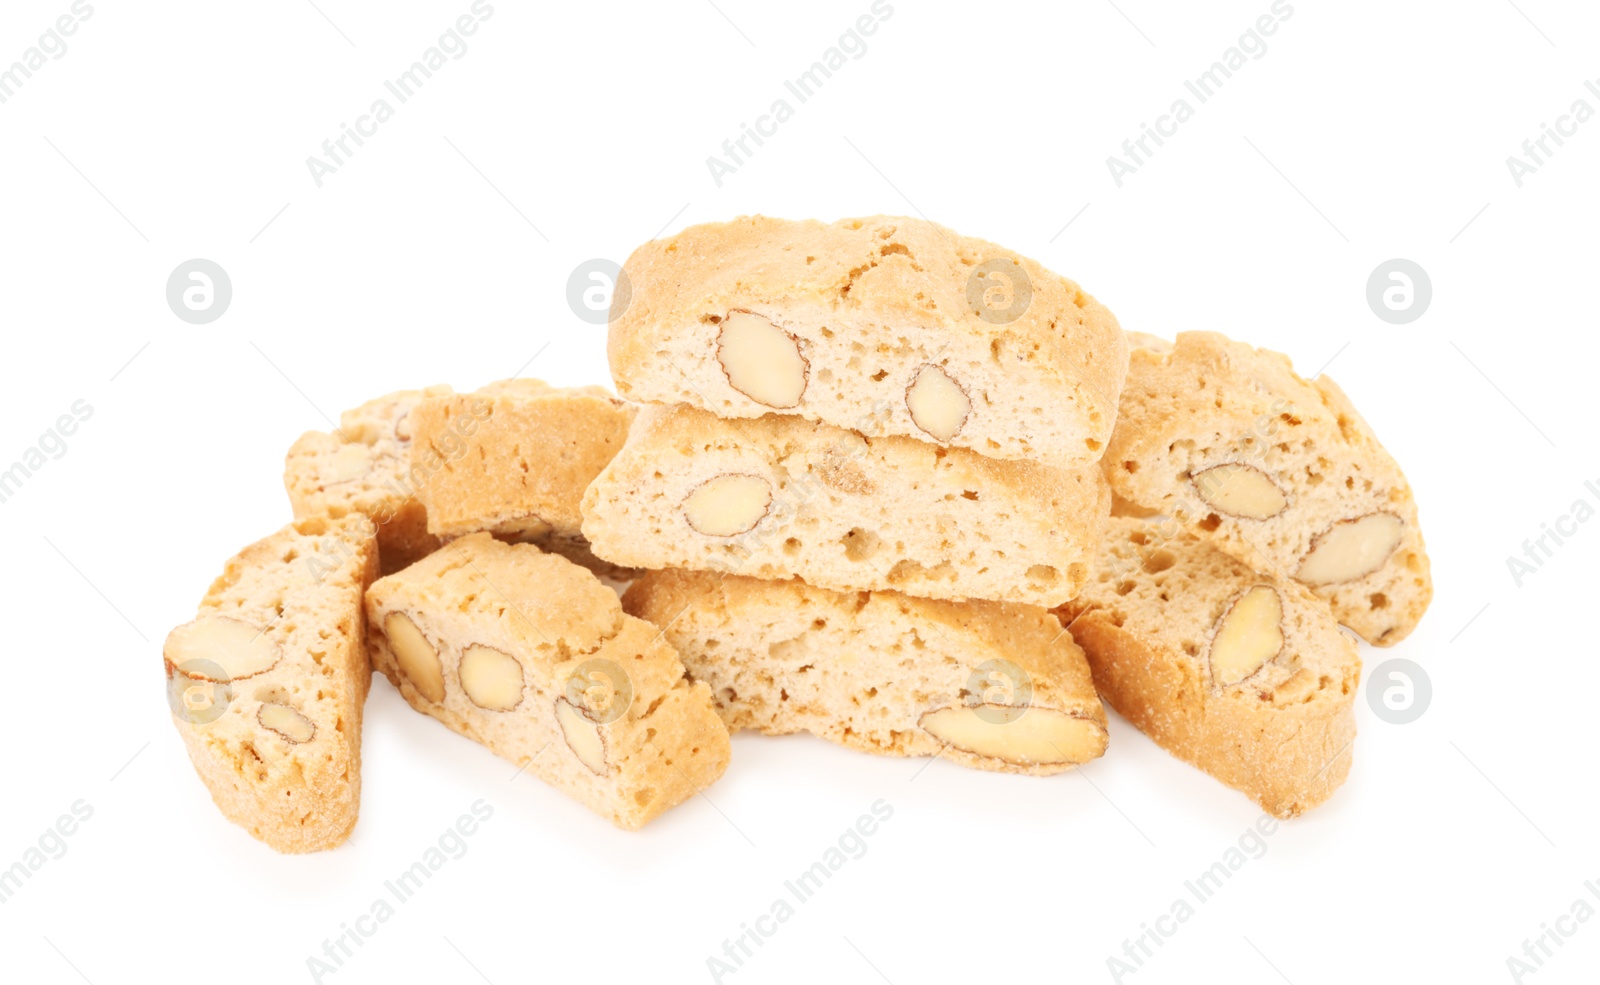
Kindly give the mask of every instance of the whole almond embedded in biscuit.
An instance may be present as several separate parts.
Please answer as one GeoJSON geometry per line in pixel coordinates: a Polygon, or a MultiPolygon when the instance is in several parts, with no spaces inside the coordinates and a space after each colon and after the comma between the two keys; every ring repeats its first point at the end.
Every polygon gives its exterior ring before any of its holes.
{"type": "Polygon", "coordinates": [[[296,709],[284,704],[273,702],[263,703],[258,711],[257,720],[261,726],[276,733],[291,743],[301,744],[311,741],[316,733],[315,725],[296,709]]]}
{"type": "Polygon", "coordinates": [[[251,677],[269,670],[276,665],[281,655],[279,648],[259,627],[228,617],[206,615],[175,629],[169,634],[164,647],[164,658],[174,667],[193,679],[230,681],[251,677]],[[207,663],[220,670],[220,675],[210,671],[207,663]]]}
{"type": "Polygon", "coordinates": [[[919,718],[919,725],[933,737],[952,747],[981,757],[994,759],[1018,766],[1084,763],[1099,756],[1104,751],[1106,732],[1098,723],[1061,711],[1045,708],[987,704],[978,707],[964,705],[926,712],[919,718]]]}
{"type": "Polygon", "coordinates": [[[587,714],[562,697],[555,702],[556,717],[566,743],[580,761],[594,773],[603,776],[607,773],[606,746],[597,724],[587,714]]]}
{"type": "Polygon", "coordinates": [[[1218,621],[1215,627],[1208,657],[1213,684],[1220,688],[1232,686],[1252,677],[1281,652],[1285,642],[1282,626],[1283,608],[1281,598],[1276,590],[1267,586],[1255,586],[1240,596],[1218,621]]]}
{"type": "Polygon", "coordinates": [[[442,667],[436,650],[407,614],[400,612],[391,612],[385,619],[383,627],[400,672],[424,698],[435,703],[443,702],[445,694],[442,667]]]}
{"type": "Polygon", "coordinates": [[[498,649],[482,645],[473,645],[464,649],[458,671],[463,690],[474,704],[488,711],[512,711],[522,702],[524,683],[523,667],[514,657],[498,649]]]}
{"type": "Polygon", "coordinates": [[[1208,468],[1194,474],[1191,481],[1199,497],[1209,506],[1221,513],[1248,519],[1263,520],[1280,514],[1287,505],[1287,497],[1265,472],[1253,466],[1235,463],[1225,463],[1208,468]]]}
{"type": "Polygon", "coordinates": [[[738,473],[731,473],[712,478],[704,482],[686,497],[682,506],[687,524],[696,531],[707,536],[728,537],[747,532],[755,528],[769,511],[772,499],[771,484],[760,476],[738,473]]]}
{"type": "Polygon", "coordinates": [[[1399,546],[1402,537],[1404,525],[1400,518],[1390,513],[1378,512],[1358,518],[1336,522],[1316,538],[1311,548],[1303,558],[1295,576],[1297,580],[1315,586],[1335,584],[1355,580],[1380,569],[1399,546]]]}
{"type": "Polygon", "coordinates": [[[795,339],[764,317],[745,311],[732,311],[723,319],[717,340],[716,355],[731,386],[756,402],[779,409],[797,407],[807,387],[808,365],[795,339]]]}
{"type": "Polygon", "coordinates": [[[921,367],[916,378],[906,391],[906,404],[911,417],[918,428],[939,441],[947,441],[956,436],[966,424],[971,412],[971,401],[965,389],[961,386],[941,368],[930,364],[921,367]]]}

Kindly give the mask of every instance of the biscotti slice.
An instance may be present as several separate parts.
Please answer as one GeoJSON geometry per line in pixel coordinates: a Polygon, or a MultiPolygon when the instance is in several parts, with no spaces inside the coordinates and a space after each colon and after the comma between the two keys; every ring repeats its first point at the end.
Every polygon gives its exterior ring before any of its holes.
{"type": "Polygon", "coordinates": [[[1361,667],[1355,642],[1341,632],[1325,604],[1295,582],[1256,572],[1192,532],[1161,532],[1158,522],[1118,517],[1108,525],[1096,578],[1082,594],[1056,612],[1086,653],[1098,690],[1110,706],[1169,752],[1247,795],[1276,817],[1292,817],[1325,801],[1346,779],[1356,730],[1354,709],[1361,667]]]}
{"type": "Polygon", "coordinates": [[[555,388],[535,379],[512,379],[491,384],[471,394],[443,394],[423,400],[412,414],[414,463],[437,461],[439,465],[418,492],[426,508],[430,533],[447,538],[483,530],[510,541],[535,543],[564,554],[582,546],[580,502],[586,488],[621,448],[636,410],[601,387],[555,388]]]}
{"type": "Polygon", "coordinates": [[[623,614],[616,594],[583,568],[529,544],[507,544],[479,532],[450,542],[431,556],[372,585],[366,599],[371,661],[415,708],[536,775],[624,829],[635,829],[714,782],[726,769],[730,752],[728,733],[714,711],[707,685],[689,682],[678,657],[655,626],[623,614]]]}
{"type": "Polygon", "coordinates": [[[223,815],[277,851],[300,854],[341,845],[356,823],[360,796],[362,714],[371,676],[364,643],[363,592],[377,575],[378,550],[372,522],[358,513],[338,519],[319,517],[298,521],[247,547],[229,561],[200,604],[196,619],[171,631],[162,650],[173,718],[195,767],[223,815]]]}
{"type": "Polygon", "coordinates": [[[915,598],[890,591],[840,594],[795,580],[773,581],[684,570],[647,571],[630,586],[622,601],[626,611],[660,625],[695,679],[711,686],[718,712],[731,730],[752,729],[772,735],[806,731],[861,752],[901,756],[944,755],[961,766],[1045,776],[1102,756],[1107,744],[1106,719],[1081,650],[1045,609],[986,601],[963,604],[915,598]]]}
{"type": "Polygon", "coordinates": [[[1112,431],[1126,366],[1126,343],[1112,314],[1072,282],[1011,251],[916,218],[878,216],[834,222],[790,221],[757,216],[698,226],[639,247],[623,267],[631,293],[618,292],[609,337],[609,362],[621,396],[645,403],[687,403],[726,417],[753,418],[777,410],[874,436],[905,436],[1003,459],[1033,459],[1063,466],[1098,460],[1112,431]]]}
{"type": "Polygon", "coordinates": [[[1178,335],[1175,345],[1147,336],[1134,336],[1128,381],[1104,466],[1116,496],[1137,510],[1167,516],[1210,537],[1217,546],[1255,568],[1301,581],[1329,603],[1336,618],[1372,644],[1388,647],[1411,633],[1433,595],[1430,570],[1412,492],[1399,467],[1340,389],[1325,376],[1309,382],[1296,374],[1286,356],[1229,340],[1215,333],[1191,332],[1178,335]]]}
{"type": "Polygon", "coordinates": [[[399,391],[374,399],[341,415],[340,426],[334,433],[307,432],[288,450],[284,481],[296,519],[322,515],[338,518],[359,512],[376,523],[382,573],[393,573],[438,548],[440,539],[428,532],[426,512],[416,492],[429,481],[429,468],[413,469],[410,451],[413,434],[412,412],[423,399],[452,392],[449,386],[435,386],[420,390],[399,391]]]}
{"type": "Polygon", "coordinates": [[[1061,470],[1032,462],[995,460],[964,449],[946,449],[902,437],[871,437],[794,417],[772,415],[752,420],[726,420],[684,405],[643,407],[623,449],[589,489],[584,500],[584,532],[596,554],[614,563],[642,568],[686,567],[775,579],[793,577],[841,591],[888,589],[930,598],[1008,601],[1049,607],[1075,595],[1086,580],[1101,525],[1109,512],[1110,494],[1097,466],[1061,470]]]}

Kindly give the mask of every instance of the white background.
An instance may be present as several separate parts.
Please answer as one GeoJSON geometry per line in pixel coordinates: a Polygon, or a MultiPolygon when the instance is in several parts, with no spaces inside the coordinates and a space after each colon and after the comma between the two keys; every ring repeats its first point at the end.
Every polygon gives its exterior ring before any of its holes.
{"type": "MultiPolygon", "coordinates": [[[[758,212],[785,217],[917,214],[1022,251],[1082,283],[1135,331],[1216,330],[1290,354],[1308,376],[1327,363],[1414,482],[1437,582],[1437,599],[1415,636],[1366,662],[1404,656],[1428,668],[1434,703],[1414,725],[1385,725],[1361,698],[1354,770],[1334,800],[1279,832],[1127,982],[1512,981],[1506,961],[1600,880],[1595,828],[1596,567],[1600,522],[1589,522],[1518,588],[1505,562],[1600,483],[1595,424],[1598,120],[1589,122],[1519,189],[1504,162],[1570,106],[1600,74],[1600,13],[1589,3],[1302,3],[1248,64],[1119,189],[1105,164],[1269,8],[1268,0],[937,4],[898,0],[867,46],[719,188],[704,162],[868,10],[868,0],[816,0],[791,8],[749,0],[525,5],[499,0],[461,59],[450,61],[319,189],[304,162],[469,9],[469,1],[284,3],[97,3],[67,47],[0,106],[0,319],[5,345],[0,464],[13,462],[80,398],[94,415],[0,510],[6,546],[1,867],[10,865],[80,798],[95,813],[0,911],[0,975],[15,982],[311,981],[306,964],[480,797],[494,817],[327,982],[712,981],[706,962],[880,798],[895,812],[852,860],[727,982],[1112,981],[1107,963],[1258,819],[1250,801],[1174,760],[1115,717],[1109,754],[1083,771],[1040,780],[864,756],[809,738],[738,737],[726,778],[639,833],[625,833],[405,706],[380,678],[368,703],[362,816],[350,845],[311,857],[280,857],[221,819],[187,761],[164,704],[159,647],[233,551],[287,521],[281,456],[297,434],[378,393],[444,381],[465,389],[521,371],[562,385],[608,381],[602,332],[569,311],[564,283],[575,266],[691,224],[758,212]],[[207,327],[178,321],[163,299],[167,274],[192,256],[220,262],[234,282],[231,309],[207,327]],[[1433,304],[1419,321],[1389,326],[1366,307],[1367,275],[1391,256],[1416,260],[1432,275],[1433,304]]],[[[0,66],[21,55],[70,3],[8,0],[0,10],[0,66]]],[[[1600,960],[1600,918],[1579,925],[1532,982],[1592,981],[1600,960]]]]}

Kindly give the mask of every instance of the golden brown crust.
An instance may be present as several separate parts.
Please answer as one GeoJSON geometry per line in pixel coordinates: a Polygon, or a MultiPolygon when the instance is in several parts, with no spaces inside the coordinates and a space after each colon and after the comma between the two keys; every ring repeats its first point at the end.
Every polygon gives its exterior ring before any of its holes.
{"type": "Polygon", "coordinates": [[[481,532],[451,541],[430,557],[371,586],[366,603],[371,626],[369,645],[373,665],[394,684],[412,707],[522,767],[625,829],[636,829],[665,810],[692,797],[723,774],[729,759],[728,733],[713,710],[707,687],[689,682],[678,656],[654,626],[624,614],[615,593],[582,567],[526,544],[507,545],[481,532]],[[607,753],[600,773],[584,762],[557,718],[557,700],[576,700],[592,684],[605,684],[627,704],[614,718],[602,714],[596,730],[607,753]],[[474,646],[490,647],[512,658],[521,669],[522,685],[511,711],[486,710],[469,697],[460,671],[464,652],[474,646]],[[392,613],[404,613],[436,653],[443,681],[443,701],[431,701],[404,673],[386,625],[392,613]]]}
{"type": "Polygon", "coordinates": [[[169,693],[176,700],[174,720],[195,767],[224,816],[279,852],[298,853],[334,848],[347,838],[359,814],[362,714],[371,676],[364,645],[363,590],[377,577],[378,553],[372,524],[359,513],[339,519],[315,517],[299,521],[244,549],[228,563],[199,606],[200,618],[217,617],[248,623],[279,648],[279,662],[266,672],[219,687],[194,681],[169,659],[165,662],[169,693]],[[287,705],[316,730],[308,742],[294,742],[260,722],[264,702],[287,705]],[[226,706],[219,717],[176,713],[193,688],[226,706]]]}
{"type": "Polygon", "coordinates": [[[750,311],[772,321],[796,340],[808,365],[809,380],[799,403],[786,412],[874,436],[896,435],[932,441],[910,417],[905,391],[925,365],[938,366],[969,393],[972,416],[946,444],[1005,459],[1029,458],[1063,466],[1097,460],[1109,438],[1126,369],[1127,346],[1112,314],[1072,282],[1013,252],[916,218],[879,216],[828,223],[750,217],[699,226],[639,247],[625,264],[632,298],[611,324],[608,352],[620,395],[646,403],[687,403],[726,417],[755,418],[770,410],[732,386],[717,359],[719,323],[733,311],[750,311]],[[1030,298],[1022,307],[1023,292],[996,285],[994,299],[974,307],[970,290],[1007,281],[1026,283],[1030,298]],[[1002,280],[973,280],[993,262],[1002,280]]]}
{"type": "Polygon", "coordinates": [[[599,387],[555,388],[535,379],[515,379],[493,383],[471,394],[442,394],[420,401],[411,414],[413,437],[410,453],[413,470],[425,470],[429,480],[417,490],[426,508],[430,533],[447,538],[483,530],[540,544],[548,537],[575,538],[580,534],[582,493],[622,446],[636,409],[599,387]]]}
{"type": "Polygon", "coordinates": [[[1325,376],[1309,382],[1296,374],[1287,357],[1205,332],[1185,332],[1171,344],[1147,337],[1136,337],[1119,419],[1103,463],[1114,493],[1134,511],[1173,517],[1186,528],[1206,533],[1219,548],[1255,567],[1292,579],[1321,534],[1337,523],[1377,512],[1393,513],[1403,523],[1399,546],[1375,572],[1336,584],[1312,586],[1315,593],[1329,602],[1336,617],[1373,645],[1390,646],[1411,633],[1432,599],[1431,575],[1412,491],[1400,469],[1341,390],[1325,376]],[[1193,477],[1217,465],[1247,464],[1268,478],[1287,498],[1287,506],[1275,515],[1261,520],[1228,514],[1202,499],[1193,477]]]}
{"type": "Polygon", "coordinates": [[[748,727],[771,735],[805,731],[857,750],[880,755],[921,756],[940,754],[961,766],[1042,776],[1070,769],[1074,762],[1008,762],[947,745],[918,724],[926,713],[991,699],[1028,708],[1027,714],[1063,713],[1093,725],[1091,747],[1079,762],[1101,755],[1105,747],[1105,719],[1082,652],[1045,609],[990,602],[957,603],[916,598],[890,591],[845,593],[818,588],[797,580],[776,581],[673,569],[644,572],[623,597],[625,610],[657,624],[681,654],[692,677],[711,685],[719,713],[732,731],[748,727]]]}
{"type": "Polygon", "coordinates": [[[1247,795],[1275,816],[1292,817],[1327,800],[1348,774],[1356,726],[1353,707],[1359,684],[1360,662],[1354,643],[1340,632],[1324,604],[1294,583],[1255,573],[1191,533],[1163,536],[1151,522],[1119,517],[1108,526],[1099,576],[1082,595],[1054,611],[1086,652],[1098,691],[1108,704],[1166,750],[1247,795]],[[1281,599],[1284,648],[1260,673],[1236,685],[1223,686],[1211,678],[1206,658],[1216,623],[1242,591],[1261,585],[1271,587],[1281,599]]]}

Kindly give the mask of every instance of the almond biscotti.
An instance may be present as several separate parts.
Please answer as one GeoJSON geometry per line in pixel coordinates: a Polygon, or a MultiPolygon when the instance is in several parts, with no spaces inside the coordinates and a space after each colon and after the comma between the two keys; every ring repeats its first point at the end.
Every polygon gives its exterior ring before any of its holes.
{"type": "Polygon", "coordinates": [[[556,388],[534,379],[515,379],[493,383],[471,394],[439,393],[421,401],[411,415],[413,464],[422,467],[437,463],[417,492],[426,509],[429,532],[446,539],[483,529],[508,541],[529,542],[568,555],[582,550],[580,504],[585,489],[623,445],[635,410],[600,387],[556,388]]]}
{"type": "Polygon", "coordinates": [[[279,852],[298,853],[332,848],[344,842],[356,822],[360,796],[362,714],[371,675],[364,645],[363,592],[377,575],[377,546],[372,522],[356,512],[340,519],[317,517],[299,521],[246,548],[229,561],[200,604],[197,618],[171,631],[162,649],[173,718],[195,767],[224,816],[279,852]]]}
{"type": "Polygon", "coordinates": [[[714,711],[708,686],[686,680],[683,664],[655,626],[622,613],[616,594],[587,570],[529,544],[502,544],[484,532],[453,540],[431,556],[372,585],[366,599],[371,661],[415,708],[546,781],[624,829],[635,829],[714,782],[728,766],[729,735],[714,711]]]}
{"type": "Polygon", "coordinates": [[[1158,522],[1118,517],[1108,527],[1095,581],[1056,613],[1088,656],[1096,687],[1109,705],[1169,752],[1247,795],[1276,817],[1292,817],[1325,801],[1346,779],[1356,730],[1354,711],[1361,666],[1355,643],[1340,631],[1326,605],[1297,583],[1256,572],[1193,532],[1162,533],[1158,522]]]}
{"type": "Polygon", "coordinates": [[[794,417],[771,415],[751,420],[726,420],[685,405],[643,407],[622,450],[585,494],[583,531],[596,554],[616,564],[642,568],[682,567],[777,579],[794,577],[840,591],[889,589],[928,598],[987,599],[1052,607],[1075,595],[1086,581],[1102,523],[1110,511],[1110,493],[1097,466],[1065,470],[1025,461],[999,461],[962,449],[948,449],[902,437],[871,437],[794,417]]]}
{"type": "Polygon", "coordinates": [[[1009,250],[915,218],[877,216],[836,222],[788,221],[757,216],[698,226],[639,247],[623,267],[632,294],[619,293],[609,337],[610,366],[621,396],[645,403],[687,403],[724,417],[755,418],[776,410],[874,436],[904,436],[1005,459],[1032,459],[1063,467],[1098,460],[1112,431],[1126,367],[1126,343],[1113,315],[1074,283],[1009,250]]]}
{"type": "Polygon", "coordinates": [[[1212,332],[1179,333],[1175,345],[1149,336],[1135,336],[1120,416],[1103,464],[1115,494],[1135,509],[1160,514],[1208,535],[1218,547],[1254,567],[1300,581],[1329,602],[1337,619],[1377,646],[1393,645],[1413,630],[1431,600],[1432,584],[1415,502],[1403,473],[1341,390],[1324,376],[1309,382],[1296,374],[1286,356],[1233,341],[1212,332]]]}
{"type": "Polygon", "coordinates": [[[682,570],[647,571],[624,594],[624,609],[661,626],[695,679],[711,686],[719,713],[732,731],[749,728],[772,735],[805,731],[863,752],[902,756],[944,755],[961,766],[1035,775],[1054,774],[1101,756],[1107,744],[1106,719],[1081,650],[1045,609],[983,602],[962,604],[914,598],[893,592],[838,593],[793,580],[775,581],[682,570]]]}
{"type": "Polygon", "coordinates": [[[420,390],[399,391],[375,399],[342,414],[339,427],[334,433],[308,432],[295,442],[287,454],[284,481],[296,519],[322,515],[338,518],[359,512],[376,523],[382,573],[391,573],[434,551],[440,539],[429,532],[425,508],[417,496],[418,488],[426,485],[430,474],[426,466],[413,470],[410,450],[413,434],[412,412],[423,399],[451,393],[449,386],[435,386],[420,390]]]}

